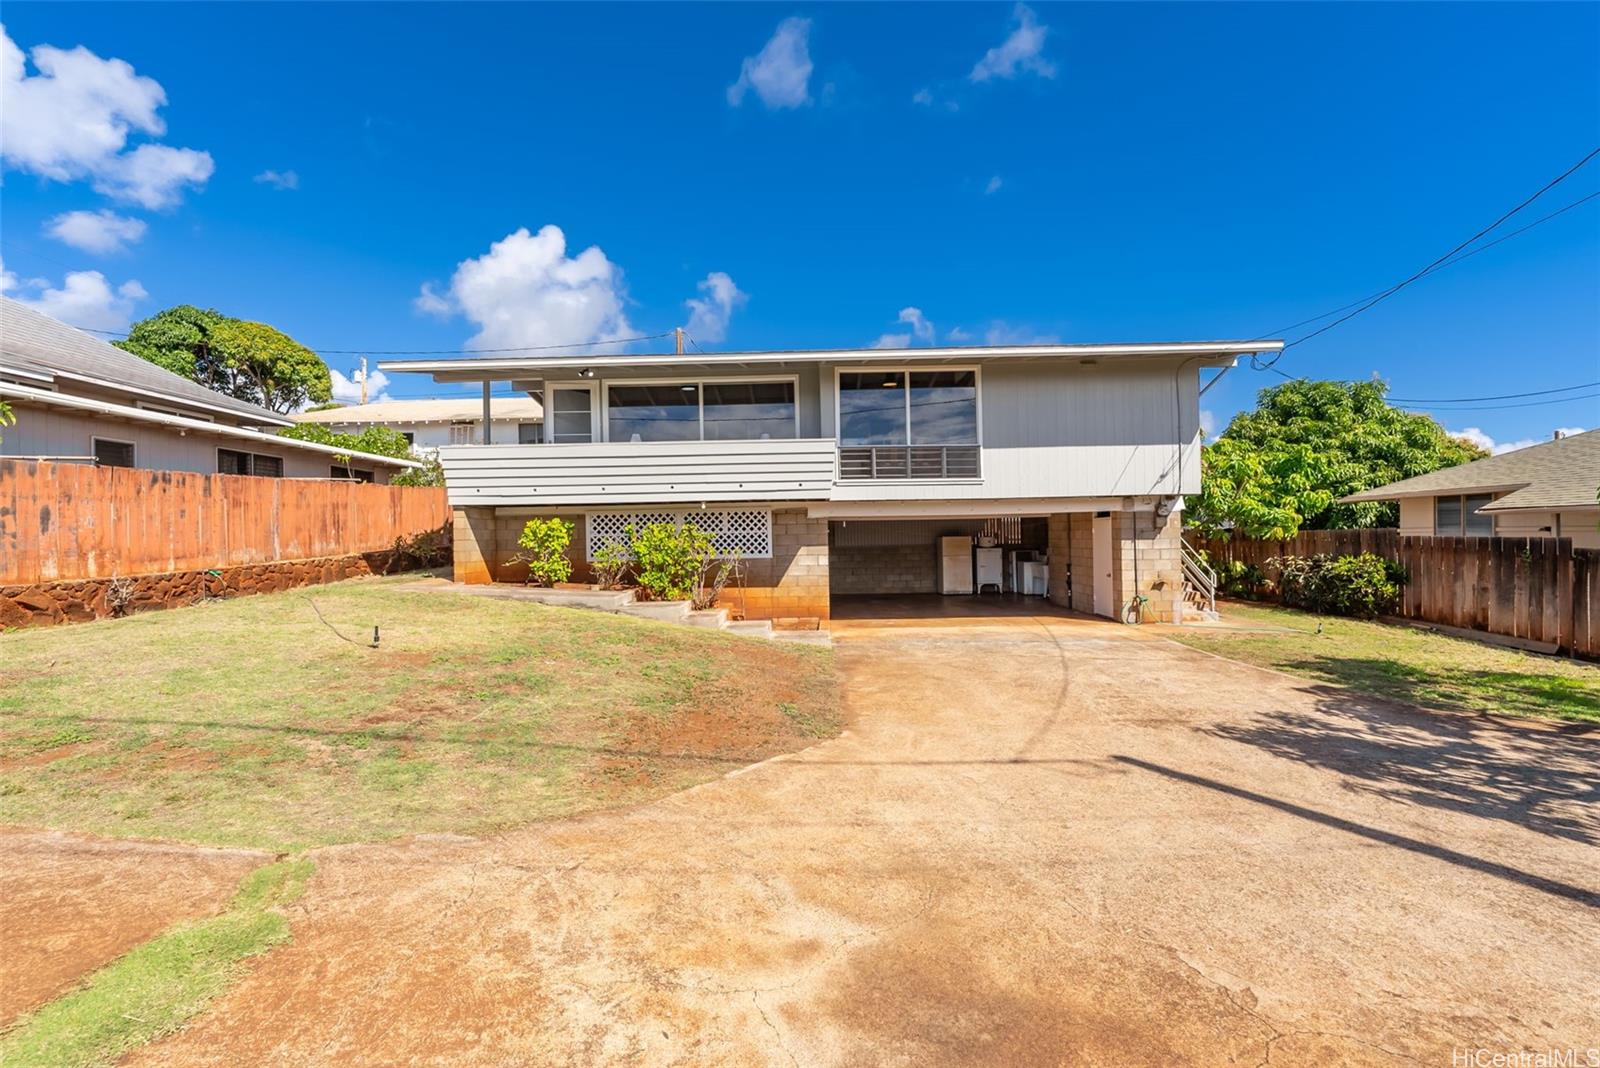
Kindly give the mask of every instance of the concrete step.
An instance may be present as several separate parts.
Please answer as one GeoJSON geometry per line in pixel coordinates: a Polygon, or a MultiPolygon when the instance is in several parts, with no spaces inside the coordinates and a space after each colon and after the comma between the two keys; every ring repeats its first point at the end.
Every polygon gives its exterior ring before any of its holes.
{"type": "Polygon", "coordinates": [[[691,604],[687,601],[652,601],[650,602],[636,602],[625,605],[619,609],[622,614],[647,619],[669,622],[685,622],[691,611],[691,604]]]}
{"type": "Polygon", "coordinates": [[[725,629],[730,633],[748,637],[763,638],[773,638],[774,631],[770,620],[742,620],[727,623],[725,629]]]}
{"type": "Polygon", "coordinates": [[[691,626],[712,629],[723,629],[728,627],[728,609],[716,608],[708,610],[691,610],[685,618],[684,622],[691,626]]]}

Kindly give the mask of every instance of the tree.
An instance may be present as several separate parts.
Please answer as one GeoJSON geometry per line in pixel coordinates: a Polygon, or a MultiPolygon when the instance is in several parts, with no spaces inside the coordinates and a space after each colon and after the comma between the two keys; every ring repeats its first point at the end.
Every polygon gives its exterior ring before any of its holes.
{"type": "MultiPolygon", "coordinates": [[[[0,428],[9,425],[14,425],[16,421],[14,413],[7,402],[0,400],[0,428]]],[[[3,440],[3,435],[0,435],[0,440],[3,440]]]]}
{"type": "Polygon", "coordinates": [[[332,446],[351,452],[359,452],[404,459],[412,459],[411,445],[401,433],[389,427],[378,425],[369,426],[359,434],[337,433],[318,423],[301,423],[277,431],[279,436],[332,446]]]}
{"type": "Polygon", "coordinates": [[[1255,410],[1238,414],[1215,442],[1202,451],[1203,493],[1186,501],[1186,517],[1192,525],[1211,535],[1231,529],[1252,537],[1287,538],[1297,530],[1392,526],[1398,521],[1394,502],[1335,503],[1342,496],[1487,456],[1470,442],[1452,436],[1430,417],[1393,408],[1383,399],[1388,387],[1382,381],[1346,382],[1298,379],[1261,390],[1255,410]]]}
{"type": "Polygon", "coordinates": [[[280,412],[295,411],[310,402],[328,402],[331,398],[331,375],[325,363],[316,354],[287,335],[266,324],[226,316],[214,310],[180,304],[134,324],[127,339],[113,343],[142,358],[224,394],[280,412]]]}

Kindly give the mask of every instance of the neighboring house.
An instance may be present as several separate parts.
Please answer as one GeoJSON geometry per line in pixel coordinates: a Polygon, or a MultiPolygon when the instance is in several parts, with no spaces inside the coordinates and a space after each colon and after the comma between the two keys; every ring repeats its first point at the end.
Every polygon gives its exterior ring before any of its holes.
{"type": "Polygon", "coordinates": [[[0,431],[0,458],[46,459],[113,466],[293,478],[353,477],[383,483],[400,470],[421,466],[412,461],[359,453],[347,454],[336,448],[279,437],[271,430],[292,425],[289,419],[259,406],[220,394],[7,298],[0,298],[0,397],[12,407],[17,423],[0,431]]]}
{"type": "Polygon", "coordinates": [[[747,574],[724,596],[749,618],[826,620],[834,596],[959,591],[991,578],[1016,589],[1027,556],[1048,556],[1048,596],[1058,603],[1117,619],[1138,594],[1159,619],[1179,614],[1183,598],[1182,496],[1200,491],[1198,370],[1232,365],[1242,353],[1279,351],[1281,341],[994,347],[538,357],[384,362],[384,371],[429,374],[436,383],[479,383],[486,399],[497,380],[541,399],[546,411],[543,444],[446,445],[439,451],[455,516],[455,578],[466,583],[518,578],[516,534],[531,515],[562,515],[577,524],[573,555],[581,573],[596,548],[651,520],[691,520],[714,533],[719,547],[742,556],[747,574]],[[991,540],[1000,553],[974,554],[950,537],[991,540]]]}
{"type": "MultiPolygon", "coordinates": [[[[296,422],[321,424],[338,433],[358,434],[369,427],[381,424],[402,433],[418,453],[430,453],[443,445],[483,443],[483,407],[478,398],[470,396],[455,399],[393,400],[292,414],[296,422]]],[[[538,401],[526,396],[491,399],[490,443],[536,443],[542,440],[543,409],[538,401]]]]}
{"type": "Polygon", "coordinates": [[[1407,479],[1344,497],[1342,503],[1398,500],[1400,534],[1405,535],[1536,537],[1570,537],[1575,548],[1600,548],[1600,430],[1592,430],[1407,479]]]}

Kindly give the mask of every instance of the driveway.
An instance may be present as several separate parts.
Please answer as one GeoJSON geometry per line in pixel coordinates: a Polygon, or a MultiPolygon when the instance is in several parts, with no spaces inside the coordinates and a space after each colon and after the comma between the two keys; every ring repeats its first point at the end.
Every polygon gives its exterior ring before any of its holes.
{"type": "Polygon", "coordinates": [[[321,850],[311,889],[293,912],[294,936],[186,1030],[132,1057],[135,1064],[1076,1064],[1449,1063],[1452,1049],[1520,1050],[1599,1045],[1600,803],[1595,784],[1597,735],[1542,726],[1418,713],[1209,657],[1142,631],[1050,613],[925,620],[859,619],[836,625],[853,724],[844,737],[640,808],[531,827],[491,840],[439,838],[321,850]]]}

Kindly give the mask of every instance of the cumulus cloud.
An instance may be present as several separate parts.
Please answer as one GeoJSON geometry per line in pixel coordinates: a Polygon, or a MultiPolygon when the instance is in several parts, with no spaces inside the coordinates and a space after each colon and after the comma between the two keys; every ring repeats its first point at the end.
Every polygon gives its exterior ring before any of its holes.
{"type": "Polygon", "coordinates": [[[747,92],[753,90],[768,109],[797,108],[810,102],[808,84],[813,68],[808,49],[809,18],[791,17],[781,21],[773,35],[758,54],[744,59],[738,80],[726,90],[729,106],[740,107],[747,92]]]}
{"type": "Polygon", "coordinates": [[[93,211],[77,210],[54,216],[45,225],[45,232],[53,238],[72,247],[94,254],[107,254],[126,250],[128,245],[140,241],[147,231],[147,224],[142,220],[120,215],[108,210],[93,211]]]}
{"type": "Polygon", "coordinates": [[[1025,71],[1043,78],[1054,78],[1057,68],[1042,55],[1049,28],[1038,22],[1034,12],[1024,4],[1018,3],[1013,10],[1013,29],[1001,44],[988,50],[970,72],[969,79],[977,84],[995,79],[1012,79],[1025,71]]]}
{"type": "MultiPolygon", "coordinates": [[[[534,235],[522,227],[495,243],[483,256],[461,261],[444,293],[425,283],[412,303],[418,311],[437,316],[463,315],[479,328],[467,345],[474,348],[500,348],[616,342],[637,333],[626,318],[621,270],[595,245],[569,258],[565,235],[559,227],[547,224],[534,235]]],[[[585,351],[606,351],[601,346],[585,351]]]]}
{"type": "Polygon", "coordinates": [[[974,336],[970,331],[958,326],[947,331],[947,339],[951,341],[960,342],[971,340],[974,336]]]}
{"type": "Polygon", "coordinates": [[[281,191],[294,190],[299,188],[299,177],[296,171],[292,170],[279,171],[268,169],[255,175],[252,180],[256,183],[270,185],[274,188],[281,191]]]}
{"type": "Polygon", "coordinates": [[[60,287],[53,286],[45,279],[36,279],[21,283],[0,262],[0,290],[19,302],[68,325],[90,330],[117,331],[125,330],[131,320],[135,304],[149,295],[138,281],[130,280],[114,287],[100,271],[76,271],[67,273],[60,287]]]}
{"type": "Polygon", "coordinates": [[[149,143],[125,152],[130,137],[140,134],[155,137],[165,133],[165,125],[158,112],[167,100],[160,83],[136,73],[131,65],[120,59],[104,59],[81,46],[68,50],[40,44],[29,53],[37,74],[28,74],[25,54],[0,27],[0,94],[6,101],[0,112],[0,164],[60,182],[89,180],[98,191],[116,199],[154,209],[175,206],[188,186],[203,186],[215,168],[209,153],[149,143]]]}
{"type": "Polygon", "coordinates": [[[935,329],[932,323],[928,321],[921,310],[915,307],[907,307],[900,310],[897,317],[897,321],[910,326],[914,337],[918,340],[931,344],[935,336],[935,329]]]}
{"type": "Polygon", "coordinates": [[[984,195],[992,195],[1001,189],[1003,183],[1000,176],[996,175],[990,178],[986,184],[984,191],[984,195]]]}
{"type": "Polygon", "coordinates": [[[1463,439],[1495,455],[1506,453],[1548,442],[1557,434],[1563,437],[1584,433],[1586,428],[1580,427],[1566,427],[1554,428],[1553,433],[1541,438],[1527,438],[1503,442],[1497,441],[1479,427],[1468,427],[1458,431],[1449,431],[1453,436],[1463,439]]]}
{"type": "Polygon", "coordinates": [[[695,341],[711,343],[724,341],[733,311],[747,302],[747,298],[726,272],[711,272],[697,285],[702,296],[684,301],[691,314],[685,329],[695,341]]]}
{"type": "Polygon", "coordinates": [[[898,349],[910,347],[911,333],[884,333],[868,346],[873,349],[898,349]]]}
{"type": "MultiPolygon", "coordinates": [[[[337,403],[350,405],[361,404],[361,384],[360,379],[362,372],[359,367],[354,367],[348,376],[336,369],[330,368],[332,400],[337,403]]],[[[385,373],[379,370],[368,370],[367,375],[368,394],[367,403],[374,403],[391,400],[385,389],[390,381],[385,373]]]]}
{"type": "Polygon", "coordinates": [[[1200,430],[1204,438],[1208,440],[1214,439],[1216,427],[1216,417],[1214,412],[1206,409],[1201,409],[1199,417],[1200,430]]]}

